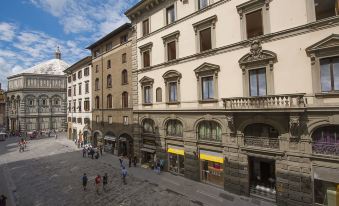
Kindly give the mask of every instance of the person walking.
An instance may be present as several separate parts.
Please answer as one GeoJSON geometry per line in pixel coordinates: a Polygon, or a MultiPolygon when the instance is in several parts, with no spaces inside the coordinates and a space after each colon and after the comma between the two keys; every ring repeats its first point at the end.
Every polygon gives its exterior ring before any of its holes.
{"type": "Polygon", "coordinates": [[[102,145],[99,146],[100,154],[102,157],[103,149],[102,145]]]}
{"type": "Polygon", "coordinates": [[[127,174],[127,170],[123,165],[121,172],[123,183],[126,185],[127,184],[126,179],[127,174]]]}
{"type": "Polygon", "coordinates": [[[85,192],[87,185],[88,179],[86,174],[85,172],[82,178],[83,189],[85,192]]]}
{"type": "Polygon", "coordinates": [[[134,167],[136,167],[137,161],[137,156],[134,156],[134,167]]]}
{"type": "Polygon", "coordinates": [[[95,179],[95,185],[97,194],[99,194],[99,190],[101,189],[99,189],[101,181],[101,176],[98,174],[95,179]]]}
{"type": "Polygon", "coordinates": [[[82,153],[83,153],[83,157],[85,157],[87,152],[85,148],[83,148],[82,153]]]}
{"type": "Polygon", "coordinates": [[[106,189],[108,182],[108,176],[106,172],[103,177],[103,190],[106,191],[106,189]]]}
{"type": "Polygon", "coordinates": [[[160,161],[161,160],[157,159],[156,164],[156,170],[157,174],[160,174],[160,161]]]}
{"type": "Polygon", "coordinates": [[[123,161],[122,156],[119,156],[120,167],[123,167],[123,161]]]}

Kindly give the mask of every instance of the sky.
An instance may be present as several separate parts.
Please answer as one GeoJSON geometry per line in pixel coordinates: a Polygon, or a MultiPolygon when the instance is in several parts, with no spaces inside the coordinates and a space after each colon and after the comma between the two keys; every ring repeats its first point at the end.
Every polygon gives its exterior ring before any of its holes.
{"type": "Polygon", "coordinates": [[[54,53],[59,45],[62,55],[62,59],[71,65],[91,53],[85,48],[97,40],[121,25],[130,21],[125,17],[124,12],[140,0],[1,0],[0,15],[0,81],[3,89],[7,89],[7,77],[14,73],[19,72],[44,61],[54,58],[54,53]]]}

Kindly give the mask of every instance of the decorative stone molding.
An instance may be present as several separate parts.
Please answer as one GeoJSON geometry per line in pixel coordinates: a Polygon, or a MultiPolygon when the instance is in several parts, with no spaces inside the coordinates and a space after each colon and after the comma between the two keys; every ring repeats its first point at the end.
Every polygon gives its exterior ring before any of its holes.
{"type": "Polygon", "coordinates": [[[218,65],[213,64],[205,62],[194,70],[195,73],[197,78],[198,79],[200,75],[207,73],[209,74],[213,74],[217,76],[219,71],[220,71],[220,66],[218,65]]]}
{"type": "Polygon", "coordinates": [[[313,66],[316,62],[316,58],[322,57],[323,56],[327,56],[333,54],[339,54],[339,34],[332,34],[324,39],[306,48],[306,52],[307,54],[311,59],[311,63],[313,66]]]}
{"type": "Polygon", "coordinates": [[[236,7],[241,19],[243,18],[244,13],[249,12],[247,11],[252,10],[256,8],[265,6],[266,10],[269,10],[269,5],[271,1],[272,0],[251,0],[237,6],[236,7]]]}
{"type": "Polygon", "coordinates": [[[170,81],[175,81],[173,80],[180,82],[180,80],[182,76],[180,72],[174,70],[170,70],[166,72],[165,72],[162,77],[164,78],[165,82],[170,81]]]}
{"type": "Polygon", "coordinates": [[[226,121],[227,119],[228,126],[231,131],[231,132],[235,132],[234,116],[233,114],[227,114],[226,117],[226,121]]]}
{"type": "Polygon", "coordinates": [[[244,75],[246,69],[249,67],[253,66],[264,65],[269,65],[270,70],[272,71],[273,69],[273,64],[277,62],[277,56],[274,52],[262,49],[261,43],[259,40],[255,40],[251,42],[251,46],[250,51],[249,53],[245,55],[238,61],[241,69],[242,69],[244,75]]]}
{"type": "Polygon", "coordinates": [[[180,35],[180,31],[178,30],[162,37],[164,45],[165,44],[168,42],[172,40],[176,40],[177,43],[180,35]]]}
{"type": "Polygon", "coordinates": [[[195,33],[195,35],[197,35],[199,28],[204,26],[207,25],[211,25],[213,30],[214,28],[215,30],[215,25],[217,21],[217,15],[214,15],[210,17],[202,20],[193,24],[192,26],[193,26],[195,33]]]}
{"type": "Polygon", "coordinates": [[[151,42],[147,43],[139,47],[140,52],[147,51],[145,50],[150,50],[153,46],[153,44],[154,43],[151,42]]]}

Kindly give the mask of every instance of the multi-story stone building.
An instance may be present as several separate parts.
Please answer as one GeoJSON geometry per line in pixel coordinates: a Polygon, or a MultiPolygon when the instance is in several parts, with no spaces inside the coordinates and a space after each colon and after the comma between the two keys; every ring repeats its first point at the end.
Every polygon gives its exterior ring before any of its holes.
{"type": "Polygon", "coordinates": [[[320,205],[330,201],[334,188],[339,182],[339,106],[339,21],[337,0],[309,0],[305,1],[285,0],[180,0],[142,0],[125,13],[130,19],[134,30],[132,43],[133,77],[133,103],[135,128],[133,136],[136,147],[135,152],[141,155],[143,162],[152,162],[155,154],[159,158],[166,159],[168,170],[192,179],[221,187],[234,193],[258,197],[275,202],[279,205],[320,205]]]}
{"type": "Polygon", "coordinates": [[[39,131],[48,130],[67,130],[66,119],[66,78],[63,71],[70,66],[61,59],[61,54],[59,50],[55,54],[55,58],[41,63],[22,72],[8,77],[8,90],[6,93],[6,109],[8,125],[7,126],[10,131],[31,131],[35,130],[39,131]]]}
{"type": "Polygon", "coordinates": [[[85,144],[92,142],[91,135],[91,125],[92,115],[91,110],[92,87],[91,80],[92,66],[91,64],[92,60],[92,56],[88,56],[75,63],[63,72],[67,74],[67,106],[68,138],[73,140],[78,140],[79,143],[82,142],[85,144]]]}
{"type": "Polygon", "coordinates": [[[131,46],[131,25],[127,23],[118,28],[88,47],[92,53],[92,97],[93,107],[92,114],[93,118],[92,122],[93,132],[93,143],[95,147],[100,142],[105,144],[105,150],[118,154],[128,155],[133,153],[132,123],[132,103],[130,97],[132,90],[131,55],[132,51],[131,46]]]}
{"type": "Polygon", "coordinates": [[[5,96],[5,92],[1,87],[1,82],[0,85],[0,129],[5,129],[6,125],[6,106],[5,108],[6,103],[5,96]]]}

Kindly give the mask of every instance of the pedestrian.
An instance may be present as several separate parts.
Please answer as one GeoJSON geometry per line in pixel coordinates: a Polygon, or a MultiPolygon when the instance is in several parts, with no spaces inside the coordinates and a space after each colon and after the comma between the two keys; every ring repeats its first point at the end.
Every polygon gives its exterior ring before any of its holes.
{"type": "Polygon", "coordinates": [[[131,155],[129,155],[129,167],[131,167],[132,159],[131,155]]]}
{"type": "Polygon", "coordinates": [[[122,156],[119,156],[120,167],[123,167],[123,161],[122,156]]]}
{"type": "Polygon", "coordinates": [[[91,158],[94,159],[94,152],[95,154],[94,149],[91,148],[90,150],[91,158]]]}
{"type": "Polygon", "coordinates": [[[99,156],[99,151],[97,150],[96,152],[95,159],[98,159],[100,155],[99,156]]]}
{"type": "Polygon", "coordinates": [[[6,206],[6,202],[7,198],[6,196],[2,194],[0,198],[0,206],[6,206]]]}
{"type": "Polygon", "coordinates": [[[134,156],[134,167],[136,167],[137,161],[137,156],[134,156]]]}
{"type": "Polygon", "coordinates": [[[88,180],[86,173],[85,172],[82,178],[83,189],[85,192],[87,184],[88,180]]]}
{"type": "Polygon", "coordinates": [[[160,170],[163,171],[164,169],[164,164],[165,164],[163,159],[160,159],[160,170]]]}
{"type": "Polygon", "coordinates": [[[108,176],[106,172],[103,177],[103,190],[106,191],[106,187],[108,183],[108,176]]]}
{"type": "Polygon", "coordinates": [[[157,159],[156,164],[156,171],[159,175],[160,173],[160,161],[161,160],[157,159]]]}
{"type": "Polygon", "coordinates": [[[83,152],[81,153],[83,153],[83,157],[85,157],[87,152],[85,148],[83,148],[83,152]]]}
{"type": "Polygon", "coordinates": [[[101,176],[98,174],[95,179],[95,183],[96,189],[97,194],[99,194],[99,189],[101,181],[101,176]]]}
{"type": "Polygon", "coordinates": [[[102,157],[103,150],[102,146],[100,144],[99,148],[100,150],[100,154],[102,157]]]}
{"type": "Polygon", "coordinates": [[[123,166],[121,172],[122,177],[124,185],[125,184],[126,185],[127,184],[126,180],[127,172],[126,168],[123,166]]]}

